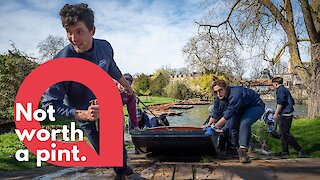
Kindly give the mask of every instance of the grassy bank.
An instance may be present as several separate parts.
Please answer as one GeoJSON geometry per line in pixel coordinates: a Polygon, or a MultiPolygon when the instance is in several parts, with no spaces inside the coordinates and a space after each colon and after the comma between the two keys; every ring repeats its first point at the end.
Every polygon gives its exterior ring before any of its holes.
{"type": "Polygon", "coordinates": [[[4,134],[0,135],[0,170],[11,171],[15,171],[28,169],[37,167],[36,166],[36,157],[31,153],[29,153],[29,161],[27,162],[20,162],[15,159],[15,154],[17,150],[22,149],[26,149],[22,142],[19,139],[15,132],[11,132],[4,134]]]}
{"type": "MultiPolygon", "coordinates": [[[[316,118],[310,119],[297,119],[293,120],[291,131],[290,131],[297,141],[306,151],[309,157],[320,157],[320,138],[319,134],[320,122],[320,117],[316,118]]],[[[253,125],[252,131],[254,135],[252,139],[254,144],[260,144],[264,139],[270,149],[269,151],[273,153],[277,153],[281,151],[280,139],[273,138],[270,134],[267,133],[267,126],[261,121],[259,121],[253,125]],[[258,143],[256,142],[261,141],[258,143]]],[[[290,157],[297,157],[296,151],[291,147],[289,149],[290,157]]]]}
{"type": "MultiPolygon", "coordinates": [[[[175,101],[175,99],[171,98],[162,97],[148,96],[140,96],[138,97],[143,103],[144,104],[140,103],[139,102],[138,107],[142,109],[143,109],[145,104],[147,106],[151,105],[158,104],[163,104],[170,103],[175,101]]],[[[123,109],[125,117],[125,121],[127,124],[128,120],[128,114],[127,109],[125,106],[123,109]]]]}

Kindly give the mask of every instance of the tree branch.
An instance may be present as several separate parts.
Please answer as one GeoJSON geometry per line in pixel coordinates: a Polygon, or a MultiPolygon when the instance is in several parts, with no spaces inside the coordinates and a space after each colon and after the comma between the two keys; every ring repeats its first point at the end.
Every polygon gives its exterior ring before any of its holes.
{"type": "Polygon", "coordinates": [[[194,22],[200,26],[198,27],[209,27],[209,33],[211,32],[211,28],[218,28],[223,25],[226,24],[228,24],[232,31],[235,36],[235,37],[240,44],[241,46],[241,43],[237,37],[237,36],[235,32],[233,27],[231,26],[230,21],[231,16],[233,12],[236,7],[241,1],[242,0],[237,0],[232,6],[226,19],[222,22],[216,25],[206,24],[202,24],[198,22],[194,22]]]}
{"type": "Polygon", "coordinates": [[[317,32],[315,27],[313,18],[311,14],[310,6],[308,2],[308,0],[298,0],[300,1],[303,15],[307,30],[309,36],[312,44],[316,44],[320,42],[320,38],[317,32]]]}
{"type": "Polygon", "coordinates": [[[258,2],[266,7],[274,16],[279,23],[280,23],[284,30],[288,29],[289,23],[277,8],[270,0],[258,0],[258,2]]]}
{"type": "MultiPolygon", "coordinates": [[[[280,58],[284,52],[285,48],[290,45],[287,43],[285,44],[284,44],[280,50],[279,50],[277,54],[272,60],[273,65],[277,63],[280,59],[280,58]]],[[[297,42],[303,42],[310,41],[310,39],[305,38],[303,39],[298,39],[297,42]]]]}

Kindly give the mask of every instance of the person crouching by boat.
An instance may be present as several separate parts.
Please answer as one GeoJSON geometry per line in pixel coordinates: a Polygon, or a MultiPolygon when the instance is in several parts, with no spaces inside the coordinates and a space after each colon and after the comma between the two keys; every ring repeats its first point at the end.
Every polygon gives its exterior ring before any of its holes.
{"type": "Polygon", "coordinates": [[[160,115],[159,117],[151,116],[149,116],[150,120],[150,123],[151,127],[167,126],[169,126],[170,125],[165,115],[160,115]]]}
{"type": "MultiPolygon", "coordinates": [[[[161,126],[169,126],[169,122],[168,121],[164,115],[160,115],[160,117],[151,116],[148,116],[146,112],[145,112],[139,108],[137,110],[137,118],[138,126],[140,129],[144,129],[161,126]]],[[[134,129],[133,125],[131,121],[129,121],[129,130],[133,130],[134,129]]]]}
{"type": "Polygon", "coordinates": [[[160,115],[157,122],[157,126],[170,126],[169,122],[166,117],[166,115],[160,115]]]}
{"type": "MultiPolygon", "coordinates": [[[[150,123],[150,120],[146,113],[139,108],[137,110],[137,117],[138,127],[141,129],[146,129],[152,127],[150,123]]],[[[134,128],[133,123],[132,125],[131,121],[129,121],[129,130],[133,130],[134,128]]]]}
{"type": "Polygon", "coordinates": [[[221,100],[227,102],[227,107],[223,112],[223,116],[219,119],[215,125],[215,130],[220,131],[224,124],[228,123],[230,127],[231,143],[233,147],[239,147],[238,151],[239,155],[239,159],[241,163],[250,163],[251,161],[248,155],[247,156],[251,134],[251,128],[252,124],[256,122],[260,118],[264,111],[265,105],[263,101],[261,100],[260,95],[251,89],[240,86],[232,87],[228,86],[224,80],[215,79],[211,87],[215,95],[221,100]]]}

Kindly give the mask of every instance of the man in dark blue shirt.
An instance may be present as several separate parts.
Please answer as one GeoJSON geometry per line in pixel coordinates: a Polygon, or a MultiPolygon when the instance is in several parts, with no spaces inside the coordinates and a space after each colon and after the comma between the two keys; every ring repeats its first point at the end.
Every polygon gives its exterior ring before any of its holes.
{"type": "MultiPolygon", "coordinates": [[[[89,8],[87,4],[83,3],[74,5],[66,4],[59,12],[63,26],[66,30],[70,44],[68,45],[57,54],[55,58],[72,57],[81,58],[96,64],[108,73],[112,78],[116,80],[124,87],[124,91],[129,95],[133,95],[133,90],[126,80],[117,66],[113,58],[113,50],[109,42],[104,40],[94,39],[93,36],[95,33],[94,18],[94,14],[91,8],[89,8]]],[[[46,109],[49,105],[53,105],[57,115],[61,117],[77,120],[81,128],[88,137],[95,150],[99,153],[99,134],[96,128],[95,121],[100,118],[99,108],[99,104],[90,104],[91,101],[96,99],[95,95],[85,86],[77,82],[65,81],[56,84],[47,89],[43,96],[42,106],[46,109]],[[65,99],[68,104],[63,104],[65,99]]],[[[114,168],[116,174],[122,176],[132,174],[133,172],[132,168],[126,165],[127,155],[124,147],[124,166],[120,168],[114,168]]]]}
{"type": "Polygon", "coordinates": [[[222,80],[217,79],[213,81],[212,89],[215,95],[221,100],[225,101],[228,104],[223,112],[222,116],[215,125],[215,128],[218,129],[227,123],[230,129],[231,146],[235,147],[239,147],[239,158],[241,163],[247,163],[252,162],[247,154],[249,146],[251,134],[251,125],[257,121],[260,118],[264,111],[265,106],[264,102],[260,99],[260,95],[254,91],[250,89],[243,87],[239,86],[235,87],[229,87],[226,82],[222,80]]]}
{"type": "Polygon", "coordinates": [[[289,145],[293,147],[298,153],[299,155],[303,155],[306,153],[305,152],[302,148],[297,142],[294,137],[290,134],[290,130],[293,118],[293,114],[294,110],[293,106],[295,103],[290,92],[283,85],[283,78],[279,77],[276,77],[272,79],[272,84],[273,86],[276,90],[276,101],[277,103],[276,108],[273,119],[279,123],[280,132],[281,134],[280,141],[281,139],[282,152],[279,154],[282,156],[288,155],[289,153],[288,147],[289,145]]]}

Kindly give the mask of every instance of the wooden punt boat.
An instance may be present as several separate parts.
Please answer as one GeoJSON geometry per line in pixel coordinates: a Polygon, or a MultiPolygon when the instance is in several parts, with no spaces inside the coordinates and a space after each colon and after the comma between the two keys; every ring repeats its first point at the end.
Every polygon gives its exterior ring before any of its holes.
{"type": "Polygon", "coordinates": [[[204,131],[200,128],[196,127],[183,127],[173,126],[163,127],[154,127],[144,131],[134,131],[130,132],[133,142],[135,146],[139,151],[147,153],[151,152],[155,154],[212,154],[210,155],[216,154],[217,136],[206,136],[204,131]]]}

